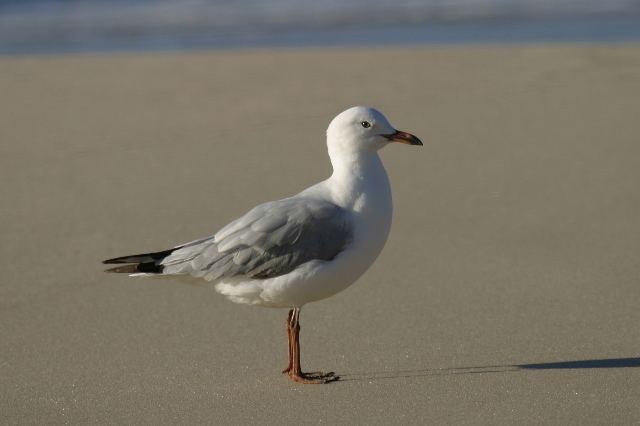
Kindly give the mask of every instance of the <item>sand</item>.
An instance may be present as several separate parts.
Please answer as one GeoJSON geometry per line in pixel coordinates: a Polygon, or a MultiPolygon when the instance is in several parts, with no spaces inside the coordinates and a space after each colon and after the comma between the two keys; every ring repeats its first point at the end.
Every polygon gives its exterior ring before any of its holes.
{"type": "Polygon", "coordinates": [[[0,58],[0,269],[0,422],[7,424],[627,424],[640,422],[640,45],[594,46],[556,45],[256,51],[0,58]],[[413,132],[425,142],[425,147],[389,146],[382,155],[392,181],[395,201],[394,225],[389,242],[375,266],[351,288],[333,298],[304,307],[301,318],[304,368],[334,370],[345,380],[326,386],[295,385],[279,373],[286,363],[285,311],[235,305],[207,288],[103,274],[100,259],[164,248],[209,234],[259,202],[287,196],[328,175],[323,132],[333,115],[355,103],[380,107],[398,128],[413,132]]]}

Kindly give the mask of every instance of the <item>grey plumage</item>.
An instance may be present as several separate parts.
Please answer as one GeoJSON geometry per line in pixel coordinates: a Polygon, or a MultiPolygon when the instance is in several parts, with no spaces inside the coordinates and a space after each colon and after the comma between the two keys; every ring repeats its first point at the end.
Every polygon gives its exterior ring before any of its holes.
{"type": "MultiPolygon", "coordinates": [[[[146,270],[166,275],[190,275],[211,281],[229,277],[242,276],[250,278],[270,278],[289,273],[302,264],[312,260],[331,260],[351,242],[352,228],[348,212],[330,202],[297,197],[266,203],[258,206],[222,229],[212,237],[192,242],[164,252],[162,258],[146,254],[112,259],[110,263],[149,262],[137,265],[136,272],[146,270]]],[[[133,272],[121,267],[112,272],[133,272]]]]}

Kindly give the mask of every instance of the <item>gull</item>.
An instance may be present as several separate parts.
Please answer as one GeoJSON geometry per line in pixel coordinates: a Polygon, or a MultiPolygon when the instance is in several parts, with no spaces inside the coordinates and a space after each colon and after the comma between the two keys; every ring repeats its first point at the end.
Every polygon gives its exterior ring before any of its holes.
{"type": "Polygon", "coordinates": [[[291,197],[261,204],[227,225],[212,236],[194,241],[167,250],[104,260],[104,264],[127,264],[106,270],[115,273],[127,273],[134,277],[172,277],[189,281],[204,280],[213,284],[215,290],[234,302],[259,306],[289,309],[286,324],[288,339],[288,365],[283,371],[292,380],[299,383],[328,383],[339,379],[334,373],[302,373],[300,361],[300,310],[305,304],[330,297],[350,286],[371,266],[385,245],[391,226],[393,206],[389,179],[377,151],[393,142],[421,146],[422,142],[414,135],[395,129],[383,114],[374,108],[359,106],[347,109],[332,120],[327,130],[327,146],[333,172],[329,178],[310,187],[291,197]]]}

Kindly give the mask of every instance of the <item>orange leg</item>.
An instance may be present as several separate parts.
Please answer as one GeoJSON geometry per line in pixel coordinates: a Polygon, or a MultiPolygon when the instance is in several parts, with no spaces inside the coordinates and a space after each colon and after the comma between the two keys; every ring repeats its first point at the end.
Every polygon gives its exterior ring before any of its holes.
{"type": "Polygon", "coordinates": [[[300,308],[293,308],[289,313],[288,323],[289,345],[289,366],[282,372],[286,372],[291,380],[299,383],[310,384],[320,384],[327,383],[339,380],[339,376],[336,376],[334,372],[324,373],[320,372],[304,373],[301,371],[299,334],[300,330],[299,318],[300,308]]]}
{"type": "Polygon", "coordinates": [[[294,310],[292,308],[288,314],[286,324],[288,339],[288,365],[281,373],[288,373],[292,370],[293,362],[293,347],[292,324],[292,319],[294,310]]]}

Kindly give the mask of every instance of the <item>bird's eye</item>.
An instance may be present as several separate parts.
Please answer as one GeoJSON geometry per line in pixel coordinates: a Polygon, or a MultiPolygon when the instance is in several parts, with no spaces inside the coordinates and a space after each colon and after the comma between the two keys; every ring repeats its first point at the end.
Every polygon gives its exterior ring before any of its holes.
{"type": "Polygon", "coordinates": [[[371,124],[367,121],[363,121],[359,124],[361,124],[363,128],[367,128],[371,127],[371,124]]]}

